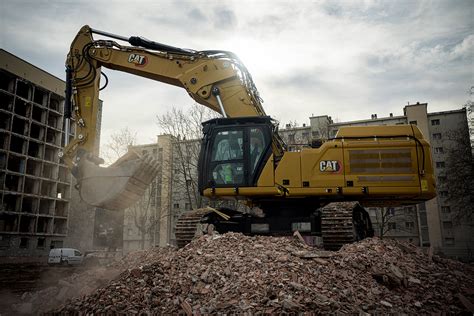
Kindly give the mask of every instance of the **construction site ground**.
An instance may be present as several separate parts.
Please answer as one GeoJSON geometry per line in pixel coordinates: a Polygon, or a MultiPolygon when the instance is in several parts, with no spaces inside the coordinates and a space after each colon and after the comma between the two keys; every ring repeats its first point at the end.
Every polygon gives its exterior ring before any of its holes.
{"type": "Polygon", "coordinates": [[[182,249],[170,248],[158,248],[132,253],[106,266],[85,267],[70,271],[64,276],[58,271],[55,278],[50,278],[50,283],[40,282],[43,287],[17,294],[17,298],[1,314],[32,314],[48,312],[98,314],[113,314],[117,313],[134,314],[180,314],[184,315],[217,314],[272,314],[308,312],[316,314],[339,313],[376,314],[399,313],[403,314],[436,313],[442,312],[452,314],[473,313],[474,287],[474,266],[424,253],[418,248],[409,244],[387,239],[372,238],[344,246],[340,251],[327,251],[307,246],[299,238],[251,236],[232,233],[222,235],[207,235],[199,237],[182,249]]]}

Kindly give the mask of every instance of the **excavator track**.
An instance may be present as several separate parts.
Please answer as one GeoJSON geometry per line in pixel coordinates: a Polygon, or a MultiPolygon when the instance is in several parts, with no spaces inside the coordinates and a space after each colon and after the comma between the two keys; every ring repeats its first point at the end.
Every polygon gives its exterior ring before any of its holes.
{"type": "Polygon", "coordinates": [[[177,220],[176,225],[175,235],[178,248],[182,248],[187,244],[195,237],[204,216],[205,216],[213,211],[208,208],[203,208],[194,210],[185,213],[177,220]]]}
{"type": "MultiPolygon", "coordinates": [[[[319,209],[321,216],[321,234],[323,241],[324,248],[328,250],[338,250],[344,245],[373,236],[373,231],[369,215],[361,205],[357,202],[333,202],[319,209]]],[[[236,229],[227,230],[225,226],[220,226],[218,222],[212,221],[210,213],[216,211],[211,208],[202,208],[184,213],[177,221],[175,233],[178,248],[182,248],[198,235],[207,233],[207,224],[213,222],[219,231],[237,231],[249,234],[252,232],[236,229]]],[[[235,222],[236,218],[230,221],[235,222]]]]}
{"type": "Polygon", "coordinates": [[[324,248],[328,250],[339,250],[344,244],[348,244],[374,235],[368,214],[358,202],[333,202],[321,208],[321,232],[324,248]]]}

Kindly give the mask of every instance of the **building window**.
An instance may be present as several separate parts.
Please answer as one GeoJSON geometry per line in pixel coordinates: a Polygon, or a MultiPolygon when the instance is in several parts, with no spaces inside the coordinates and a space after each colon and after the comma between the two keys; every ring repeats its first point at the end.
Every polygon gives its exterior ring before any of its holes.
{"type": "Polygon", "coordinates": [[[453,227],[453,223],[450,221],[444,221],[443,224],[443,228],[446,229],[452,229],[453,227]]]}
{"type": "Polygon", "coordinates": [[[29,240],[28,238],[22,237],[24,238],[20,238],[20,246],[18,247],[23,248],[28,248],[29,240]]]}
{"type": "Polygon", "coordinates": [[[52,240],[50,245],[50,249],[58,248],[62,248],[63,246],[63,241],[61,240],[52,240]]]}
{"type": "Polygon", "coordinates": [[[289,142],[295,142],[295,135],[293,134],[289,135],[288,136],[289,142]]]}
{"type": "Polygon", "coordinates": [[[422,228],[421,231],[422,238],[423,244],[423,246],[430,246],[429,235],[429,233],[428,228],[422,228]]]}
{"type": "Polygon", "coordinates": [[[1,236],[0,234],[0,249],[5,248],[10,248],[10,236],[1,236]]]}
{"type": "Polygon", "coordinates": [[[153,148],[152,152],[153,152],[154,155],[157,154],[157,148],[153,148]]]}
{"type": "Polygon", "coordinates": [[[396,223],[388,223],[388,229],[391,230],[396,230],[397,228],[396,223]]]}
{"type": "Polygon", "coordinates": [[[312,137],[317,138],[321,137],[320,136],[318,131],[312,131],[312,137]]]}
{"type": "Polygon", "coordinates": [[[438,119],[433,119],[435,120],[431,120],[431,124],[432,126],[439,125],[440,125],[440,120],[438,119]]]}
{"type": "Polygon", "coordinates": [[[433,139],[438,140],[442,139],[442,137],[441,133],[433,133],[432,135],[433,139]]]}
{"type": "Polygon", "coordinates": [[[405,222],[405,225],[406,229],[412,230],[414,227],[414,222],[405,222]]]}
{"type": "Polygon", "coordinates": [[[445,168],[445,162],[436,162],[436,167],[439,168],[445,168]]]}
{"type": "Polygon", "coordinates": [[[427,217],[426,212],[421,212],[419,213],[420,221],[420,226],[425,227],[427,226],[427,217]]]}
{"type": "Polygon", "coordinates": [[[435,147],[434,150],[434,152],[440,154],[444,153],[444,151],[443,147],[435,147]]]}
{"type": "Polygon", "coordinates": [[[441,209],[442,213],[449,214],[450,212],[450,206],[442,206],[441,209]]]}
{"type": "Polygon", "coordinates": [[[444,237],[445,245],[448,246],[453,246],[455,243],[455,239],[451,237],[446,237],[445,239],[444,237]]]}
{"type": "Polygon", "coordinates": [[[405,215],[409,215],[413,214],[415,210],[414,209],[413,207],[404,207],[404,213],[405,215]]]}
{"type": "Polygon", "coordinates": [[[132,236],[133,232],[133,229],[129,228],[128,231],[128,236],[132,236]]]}
{"type": "Polygon", "coordinates": [[[302,136],[306,141],[307,138],[308,140],[309,134],[308,132],[304,132],[303,131],[302,136]]]}
{"type": "Polygon", "coordinates": [[[45,248],[46,240],[45,238],[38,238],[37,243],[37,248],[45,248]]]}
{"type": "Polygon", "coordinates": [[[411,121],[409,121],[409,124],[416,125],[417,125],[417,121],[415,120],[411,121]]]}
{"type": "Polygon", "coordinates": [[[393,208],[388,208],[387,211],[387,215],[391,215],[391,216],[395,215],[395,209],[393,208]]]}
{"type": "Polygon", "coordinates": [[[444,198],[448,197],[448,191],[439,191],[439,193],[440,197],[444,198]]]}
{"type": "Polygon", "coordinates": [[[173,205],[175,209],[179,209],[179,205],[180,207],[179,203],[176,203],[173,205]]]}
{"type": "Polygon", "coordinates": [[[185,203],[185,210],[191,210],[191,206],[190,203],[185,203]]]}

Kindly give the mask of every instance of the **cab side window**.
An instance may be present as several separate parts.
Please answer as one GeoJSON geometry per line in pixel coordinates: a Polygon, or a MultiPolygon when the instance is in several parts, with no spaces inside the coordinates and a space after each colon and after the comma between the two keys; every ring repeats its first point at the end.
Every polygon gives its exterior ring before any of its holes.
{"type": "Polygon", "coordinates": [[[261,128],[251,128],[250,131],[250,169],[252,174],[253,174],[258,163],[264,152],[265,147],[264,146],[265,142],[265,138],[261,128]]]}

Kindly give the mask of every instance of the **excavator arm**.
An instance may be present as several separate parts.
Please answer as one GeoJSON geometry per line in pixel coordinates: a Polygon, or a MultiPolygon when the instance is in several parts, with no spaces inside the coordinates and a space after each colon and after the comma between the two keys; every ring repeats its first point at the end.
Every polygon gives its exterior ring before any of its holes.
{"type": "MultiPolygon", "coordinates": [[[[73,117],[76,128],[76,138],[66,145],[62,154],[64,161],[71,169],[78,182],[81,197],[87,204],[110,209],[124,209],[139,199],[157,172],[159,163],[151,157],[142,156],[138,153],[129,152],[108,168],[98,167],[104,161],[94,154],[97,131],[101,69],[103,67],[128,73],[184,88],[195,101],[227,117],[265,116],[260,97],[249,73],[245,67],[233,53],[224,51],[197,51],[178,48],[146,40],[139,37],[128,38],[92,29],[88,26],[83,26],[73,41],[66,61],[67,85],[65,109],[66,123],[66,130],[69,131],[69,118],[73,117]],[[112,40],[94,40],[93,33],[130,43],[133,46],[124,46],[112,40]]],[[[272,143],[274,153],[277,157],[283,153],[283,143],[279,138],[275,138],[272,143]]],[[[137,104],[130,104],[132,108],[137,104]]]]}

